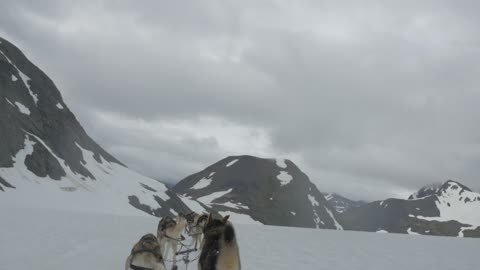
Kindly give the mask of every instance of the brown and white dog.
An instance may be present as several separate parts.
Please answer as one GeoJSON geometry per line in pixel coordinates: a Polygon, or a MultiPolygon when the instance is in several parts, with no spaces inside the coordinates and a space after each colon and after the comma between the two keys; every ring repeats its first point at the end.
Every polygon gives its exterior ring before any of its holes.
{"type": "Polygon", "coordinates": [[[182,233],[184,231],[187,224],[187,221],[185,217],[182,213],[179,213],[175,219],[167,216],[161,219],[158,226],[157,231],[157,235],[159,244],[162,251],[163,258],[168,258],[168,253],[171,248],[173,255],[173,265],[176,265],[176,254],[178,249],[178,245],[180,241],[184,240],[182,233]]]}
{"type": "Polygon", "coordinates": [[[197,249],[200,244],[201,244],[203,232],[203,228],[205,227],[208,217],[208,215],[204,213],[200,214],[194,213],[196,212],[192,212],[186,215],[187,223],[187,230],[188,234],[192,237],[195,244],[193,249],[197,249]]]}
{"type": "Polygon", "coordinates": [[[125,265],[125,270],[166,270],[157,237],[152,234],[146,234],[136,243],[132,249],[130,254],[127,258],[125,265]]]}
{"type": "Polygon", "coordinates": [[[211,214],[208,217],[207,222],[203,231],[204,233],[204,238],[202,244],[202,249],[198,264],[198,270],[240,270],[241,268],[238,245],[237,243],[234,229],[232,225],[228,220],[230,216],[226,216],[221,219],[214,219],[211,214]]]}

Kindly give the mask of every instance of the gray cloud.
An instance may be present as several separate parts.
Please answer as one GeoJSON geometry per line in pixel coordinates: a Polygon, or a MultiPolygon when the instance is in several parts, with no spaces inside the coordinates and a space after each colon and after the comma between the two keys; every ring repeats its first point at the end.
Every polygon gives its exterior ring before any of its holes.
{"type": "Polygon", "coordinates": [[[324,191],[333,190],[356,198],[374,199],[390,196],[402,196],[426,184],[454,178],[475,189],[479,189],[480,134],[478,101],[480,97],[478,77],[480,69],[480,20],[475,13],[479,4],[468,1],[436,1],[387,3],[383,1],[340,3],[336,1],[209,1],[202,2],[126,1],[24,1],[5,3],[0,10],[0,34],[14,42],[57,83],[69,105],[92,136],[131,167],[157,179],[180,179],[227,155],[244,153],[265,156],[285,156],[295,161],[324,191]]]}

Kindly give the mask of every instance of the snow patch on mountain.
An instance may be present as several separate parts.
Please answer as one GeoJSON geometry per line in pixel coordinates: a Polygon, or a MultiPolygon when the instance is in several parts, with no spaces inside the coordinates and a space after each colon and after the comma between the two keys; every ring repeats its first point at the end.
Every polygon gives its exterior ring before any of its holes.
{"type": "Polygon", "coordinates": [[[288,172],[284,171],[280,171],[280,172],[277,176],[277,178],[280,182],[281,186],[284,186],[290,183],[293,178],[288,172]]]}
{"type": "Polygon", "coordinates": [[[12,74],[11,76],[11,80],[14,82],[18,80],[18,78],[14,75],[12,74]]]}
{"type": "Polygon", "coordinates": [[[26,115],[30,115],[31,114],[30,110],[26,106],[21,103],[17,101],[16,100],[15,104],[20,112],[26,115]]]}
{"type": "Polygon", "coordinates": [[[234,203],[230,201],[227,202],[223,203],[210,203],[210,205],[216,205],[223,206],[229,208],[240,210],[242,209],[247,210],[251,209],[247,206],[242,204],[243,203],[237,202],[239,203],[234,203]]]}
{"type": "Polygon", "coordinates": [[[7,98],[4,99],[13,107],[17,107],[7,98]]]}
{"type": "Polygon", "coordinates": [[[416,232],[412,231],[411,227],[410,226],[407,230],[407,233],[410,235],[422,235],[416,232]]]}
{"type": "Polygon", "coordinates": [[[61,110],[65,109],[64,108],[63,106],[59,101],[56,105],[57,108],[61,110]]]}
{"type": "Polygon", "coordinates": [[[281,168],[284,169],[288,168],[287,167],[286,160],[284,159],[276,159],[275,162],[276,160],[276,165],[281,168]]]}
{"type": "Polygon", "coordinates": [[[205,188],[209,186],[212,183],[212,179],[207,178],[203,178],[199,180],[195,185],[190,188],[192,189],[196,189],[196,190],[205,188]]]}
{"type": "Polygon", "coordinates": [[[230,167],[231,166],[237,162],[238,162],[239,159],[235,159],[231,161],[227,164],[226,163],[226,167],[230,167]]]}
{"type": "Polygon", "coordinates": [[[231,188],[225,191],[214,192],[206,196],[201,197],[197,199],[198,201],[203,203],[207,205],[211,204],[213,201],[229,193],[234,189],[231,188]]]}
{"type": "Polygon", "coordinates": [[[319,202],[315,199],[315,197],[309,194],[308,193],[308,198],[310,201],[313,207],[318,206],[319,206],[319,202]]]}
{"type": "Polygon", "coordinates": [[[337,230],[343,230],[343,228],[338,222],[330,209],[327,208],[329,207],[324,206],[324,207],[326,211],[334,222],[334,224],[337,230]]]}
{"type": "Polygon", "coordinates": [[[320,217],[317,212],[315,207],[318,206],[319,206],[319,202],[315,199],[315,197],[309,194],[307,196],[311,203],[313,211],[313,220],[315,224],[317,229],[320,228],[320,222],[323,226],[325,224],[320,218],[320,217]]]}

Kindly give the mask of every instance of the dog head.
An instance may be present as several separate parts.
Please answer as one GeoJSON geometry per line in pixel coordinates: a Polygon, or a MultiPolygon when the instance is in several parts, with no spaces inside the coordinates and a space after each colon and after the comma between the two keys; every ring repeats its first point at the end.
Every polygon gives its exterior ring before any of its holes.
{"type": "Polygon", "coordinates": [[[193,224],[198,216],[198,214],[194,212],[191,212],[186,215],[185,216],[187,220],[188,224],[193,224]]]}
{"type": "Polygon", "coordinates": [[[177,224],[177,225],[184,226],[187,224],[187,218],[183,213],[179,213],[176,218],[175,220],[177,224]]]}
{"type": "Polygon", "coordinates": [[[213,218],[211,212],[208,216],[206,223],[204,227],[203,231],[205,235],[211,235],[213,236],[217,234],[219,235],[222,234],[226,226],[230,224],[228,220],[230,216],[228,215],[220,219],[216,218],[213,218]]]}
{"type": "Polygon", "coordinates": [[[208,214],[204,213],[202,214],[197,216],[196,218],[195,225],[201,228],[204,228],[207,223],[208,219],[208,214]]]}
{"type": "Polygon", "coordinates": [[[140,240],[135,244],[131,252],[133,254],[144,252],[148,252],[154,254],[157,259],[162,259],[162,257],[159,244],[156,237],[152,234],[145,234],[147,235],[142,236],[140,240]]]}

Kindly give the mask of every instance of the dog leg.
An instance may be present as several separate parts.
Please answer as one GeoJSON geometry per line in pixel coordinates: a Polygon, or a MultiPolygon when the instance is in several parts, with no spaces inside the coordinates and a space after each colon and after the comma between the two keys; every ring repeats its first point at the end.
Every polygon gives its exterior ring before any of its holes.
{"type": "Polygon", "coordinates": [[[172,241],[171,246],[172,244],[173,258],[173,266],[176,266],[176,259],[177,247],[177,243],[176,241],[172,241]]]}
{"type": "Polygon", "coordinates": [[[154,270],[166,270],[164,263],[158,263],[154,266],[154,270]]]}
{"type": "Polygon", "coordinates": [[[165,252],[163,256],[163,258],[168,259],[168,254],[170,250],[171,246],[171,245],[170,241],[165,241],[165,252]]]}

